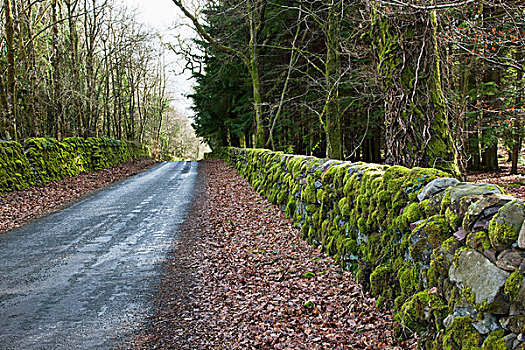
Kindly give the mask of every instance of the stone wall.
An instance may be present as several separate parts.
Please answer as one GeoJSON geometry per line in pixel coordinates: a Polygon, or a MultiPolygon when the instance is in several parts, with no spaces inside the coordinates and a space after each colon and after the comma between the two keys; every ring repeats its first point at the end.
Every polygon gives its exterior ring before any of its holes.
{"type": "Polygon", "coordinates": [[[98,138],[67,138],[60,142],[52,138],[29,138],[22,144],[11,141],[0,141],[0,193],[24,189],[36,185],[61,179],[67,176],[74,176],[80,173],[98,170],[142,157],[149,157],[149,152],[146,147],[127,142],[112,139],[98,138]]]}
{"type": "Polygon", "coordinates": [[[281,207],[301,230],[304,239],[331,254],[343,267],[353,270],[360,282],[377,296],[379,306],[392,307],[399,322],[399,333],[414,331],[420,333],[425,349],[494,349],[521,348],[525,339],[525,250],[524,202],[506,195],[500,187],[488,184],[463,183],[438,170],[337,161],[261,150],[228,148],[227,159],[262,195],[281,207]]]}

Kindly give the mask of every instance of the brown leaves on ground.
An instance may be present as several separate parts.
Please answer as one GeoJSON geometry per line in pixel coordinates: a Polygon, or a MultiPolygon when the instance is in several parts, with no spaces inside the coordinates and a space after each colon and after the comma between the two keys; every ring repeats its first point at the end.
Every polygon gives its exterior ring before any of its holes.
{"type": "Polygon", "coordinates": [[[486,183],[498,185],[504,188],[508,194],[520,199],[525,200],[525,170],[523,167],[519,167],[517,175],[510,175],[510,166],[501,166],[501,171],[491,171],[487,172],[481,171],[470,171],[466,177],[466,181],[480,183],[486,183]]]}
{"type": "Polygon", "coordinates": [[[308,245],[282,212],[260,196],[237,173],[221,161],[205,161],[200,170],[200,181],[205,183],[204,193],[200,195],[165,266],[164,274],[156,292],[154,314],[147,322],[145,328],[129,347],[148,349],[160,348],[189,349],[395,349],[414,347],[415,339],[398,344],[392,336],[393,318],[391,312],[376,309],[375,300],[362,290],[350,273],[343,270],[317,248],[308,245]]]}
{"type": "Polygon", "coordinates": [[[53,212],[93,191],[109,185],[115,182],[137,174],[157,163],[153,160],[145,159],[135,161],[105,169],[96,172],[79,174],[75,177],[69,177],[61,180],[48,183],[42,186],[35,187],[20,191],[11,192],[6,194],[0,195],[0,234],[27,223],[32,220],[53,212]]]}

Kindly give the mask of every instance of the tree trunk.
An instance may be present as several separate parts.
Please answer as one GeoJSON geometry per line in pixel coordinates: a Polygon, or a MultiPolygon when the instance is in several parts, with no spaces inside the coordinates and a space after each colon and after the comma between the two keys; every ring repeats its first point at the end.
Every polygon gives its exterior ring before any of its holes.
{"type": "Polygon", "coordinates": [[[53,95],[54,115],[51,116],[56,124],[55,129],[55,137],[60,141],[66,133],[65,126],[65,117],[63,112],[62,99],[61,63],[61,59],[62,53],[60,52],[59,41],[58,16],[57,9],[57,0],[53,0],[51,4],[53,26],[52,29],[52,42],[53,52],[52,56],[53,78],[53,85],[54,93],[53,95]]]}
{"type": "Polygon", "coordinates": [[[375,40],[374,47],[378,64],[378,75],[382,78],[385,100],[386,149],[386,163],[411,167],[434,167],[459,176],[459,171],[454,144],[448,126],[446,106],[441,85],[440,58],[437,42],[437,21],[435,11],[415,11],[411,14],[384,17],[375,7],[373,17],[375,40]]]}
{"type": "Polygon", "coordinates": [[[264,11],[265,6],[258,1],[256,1],[250,5],[256,8],[252,8],[249,14],[250,41],[249,42],[249,55],[250,63],[249,67],[252,81],[254,111],[254,143],[256,148],[261,148],[265,147],[266,141],[266,137],[264,127],[264,118],[262,108],[262,103],[259,64],[258,39],[259,31],[263,23],[261,23],[264,13],[261,14],[260,11],[264,11]]]}
{"type": "Polygon", "coordinates": [[[326,120],[322,121],[326,135],[326,154],[327,158],[342,159],[342,148],[341,119],[339,105],[339,90],[340,60],[339,45],[341,25],[338,19],[341,11],[342,3],[338,0],[336,3],[331,5],[329,9],[326,32],[325,36],[327,53],[325,65],[325,87],[326,99],[323,114],[326,120]]]}
{"type": "Polygon", "coordinates": [[[4,9],[6,21],[5,33],[6,37],[7,65],[7,79],[6,90],[7,103],[6,120],[4,121],[5,135],[6,139],[12,139],[17,140],[18,137],[17,132],[17,116],[16,85],[16,69],[15,60],[14,29],[14,22],[12,8],[12,4],[10,0],[4,0],[4,9]]]}
{"type": "Polygon", "coordinates": [[[498,143],[496,139],[496,142],[492,143],[490,146],[486,147],[482,153],[482,166],[484,170],[489,171],[499,170],[498,157],[497,153],[498,147],[498,143]]]}
{"type": "MultiPolygon", "coordinates": [[[[522,144],[523,139],[521,122],[520,113],[514,111],[513,137],[513,144],[511,158],[512,158],[512,162],[510,174],[518,174],[518,162],[522,144]]],[[[516,97],[515,107],[519,109],[521,103],[521,90],[518,90],[516,97]]],[[[521,61],[523,56],[521,50],[517,49],[515,56],[516,61],[519,62],[521,61]]],[[[517,71],[517,82],[519,87],[524,75],[522,71],[517,71]]]]}

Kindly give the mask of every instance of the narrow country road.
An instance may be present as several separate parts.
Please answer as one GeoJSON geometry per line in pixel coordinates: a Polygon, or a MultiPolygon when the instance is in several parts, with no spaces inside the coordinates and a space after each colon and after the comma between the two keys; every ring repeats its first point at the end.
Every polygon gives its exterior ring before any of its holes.
{"type": "Polygon", "coordinates": [[[192,200],[197,169],[197,162],[167,162],[91,196],[62,211],[0,236],[0,349],[111,349],[148,313],[151,288],[160,272],[160,263],[169,251],[171,243],[177,238],[179,227],[184,220],[192,200]]]}

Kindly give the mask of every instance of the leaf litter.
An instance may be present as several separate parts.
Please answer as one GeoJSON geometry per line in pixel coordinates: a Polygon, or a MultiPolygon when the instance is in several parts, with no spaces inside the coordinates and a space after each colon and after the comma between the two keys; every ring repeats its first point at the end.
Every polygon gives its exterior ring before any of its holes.
{"type": "Polygon", "coordinates": [[[357,283],[351,273],[342,269],[329,257],[318,248],[308,245],[301,237],[300,231],[284,216],[283,212],[256,193],[248,183],[222,161],[208,160],[200,164],[198,186],[200,190],[190,215],[183,225],[182,231],[164,265],[162,277],[152,295],[152,314],[135,334],[121,347],[137,349],[396,349],[415,348],[416,341],[414,337],[399,342],[393,335],[394,322],[391,310],[377,310],[375,299],[357,283]]]}

